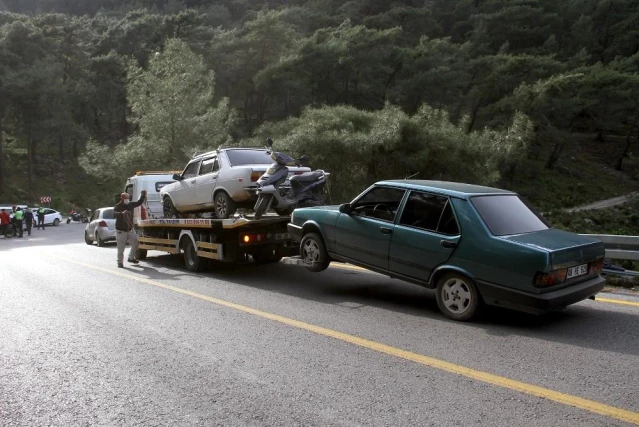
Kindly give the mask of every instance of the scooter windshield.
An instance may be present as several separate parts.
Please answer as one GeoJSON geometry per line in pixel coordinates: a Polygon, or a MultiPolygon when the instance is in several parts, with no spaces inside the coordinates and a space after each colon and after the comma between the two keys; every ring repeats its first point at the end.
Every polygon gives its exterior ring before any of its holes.
{"type": "Polygon", "coordinates": [[[288,155],[280,152],[273,152],[271,156],[272,159],[279,164],[284,166],[291,162],[294,162],[294,159],[288,155]]]}

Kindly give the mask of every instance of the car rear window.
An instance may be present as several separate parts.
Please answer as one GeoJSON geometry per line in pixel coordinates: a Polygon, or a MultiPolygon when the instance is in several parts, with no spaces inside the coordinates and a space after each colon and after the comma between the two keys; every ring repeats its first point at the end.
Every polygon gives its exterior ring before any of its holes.
{"type": "Polygon", "coordinates": [[[105,209],[103,212],[103,219],[114,219],[114,209],[112,208],[108,209],[105,209]]]}
{"type": "Polygon", "coordinates": [[[548,224],[535,212],[517,195],[494,195],[490,196],[480,196],[472,197],[471,201],[490,230],[493,235],[500,236],[527,233],[549,229],[548,224]]]}
{"type": "Polygon", "coordinates": [[[226,153],[230,162],[231,166],[237,166],[255,164],[270,164],[274,162],[269,155],[267,155],[265,150],[253,150],[239,149],[237,150],[227,150],[226,153]]]}

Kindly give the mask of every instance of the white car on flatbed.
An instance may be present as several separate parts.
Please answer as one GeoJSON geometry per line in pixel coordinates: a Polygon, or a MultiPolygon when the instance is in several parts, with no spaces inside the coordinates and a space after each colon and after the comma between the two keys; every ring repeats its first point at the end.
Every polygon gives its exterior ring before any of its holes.
{"type": "MultiPolygon", "coordinates": [[[[257,181],[273,162],[266,149],[250,148],[221,148],[199,155],[190,160],[183,172],[172,177],[176,182],[163,187],[160,193],[163,205],[164,217],[169,218],[177,218],[181,214],[213,211],[218,219],[226,219],[234,215],[238,207],[252,208],[257,200],[255,191],[257,187],[257,181]]],[[[289,167],[289,175],[298,174],[310,171],[309,167],[289,167]]]]}

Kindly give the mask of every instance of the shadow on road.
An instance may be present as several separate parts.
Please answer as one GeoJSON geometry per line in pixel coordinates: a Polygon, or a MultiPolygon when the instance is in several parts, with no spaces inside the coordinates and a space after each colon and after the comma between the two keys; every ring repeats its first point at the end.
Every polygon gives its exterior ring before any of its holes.
{"type": "MultiPolygon", "coordinates": [[[[251,263],[236,265],[216,263],[212,269],[197,275],[259,289],[328,304],[342,305],[346,303],[355,309],[361,306],[370,306],[419,317],[445,321],[438,309],[433,291],[398,280],[375,274],[353,270],[334,268],[322,273],[311,273],[301,267],[282,264],[263,265],[259,266],[251,263]]],[[[639,320],[639,309],[635,312],[620,311],[602,303],[588,301],[539,316],[489,306],[476,321],[464,324],[464,327],[484,329],[488,334],[496,336],[525,336],[535,339],[624,354],[639,355],[639,347],[634,345],[639,338],[639,330],[634,326],[639,320]]],[[[169,268],[184,269],[181,258],[173,256],[161,256],[147,259],[150,264],[169,268]]],[[[151,272],[148,277],[155,278],[151,272]]]]}

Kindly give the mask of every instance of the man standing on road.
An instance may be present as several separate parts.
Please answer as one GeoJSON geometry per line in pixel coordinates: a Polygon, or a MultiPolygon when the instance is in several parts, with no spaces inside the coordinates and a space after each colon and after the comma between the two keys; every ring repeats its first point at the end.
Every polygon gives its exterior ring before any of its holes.
{"type": "Polygon", "coordinates": [[[136,232],[133,229],[133,210],[137,207],[143,204],[146,198],[146,191],[142,190],[140,199],[136,202],[130,202],[128,193],[121,193],[119,202],[114,206],[114,212],[116,219],[117,264],[119,268],[123,268],[124,251],[127,241],[132,245],[128,256],[128,263],[138,264],[139,262],[135,257],[138,246],[138,240],[136,232]]]}
{"type": "Polygon", "coordinates": [[[23,237],[23,225],[24,213],[20,207],[18,207],[14,215],[14,222],[18,235],[19,239],[23,237]]]}
{"type": "Polygon", "coordinates": [[[43,230],[45,229],[44,223],[45,215],[45,211],[44,207],[40,206],[38,209],[37,214],[38,221],[37,225],[37,229],[39,230],[41,225],[43,230]]]}
{"type": "Polygon", "coordinates": [[[24,216],[25,224],[27,229],[28,235],[29,237],[31,234],[32,228],[33,226],[34,218],[32,210],[27,207],[26,207],[24,211],[24,216]]]}
{"type": "Polygon", "coordinates": [[[3,208],[0,212],[0,234],[4,234],[7,227],[9,226],[10,222],[10,214],[4,209],[3,208]]]}

